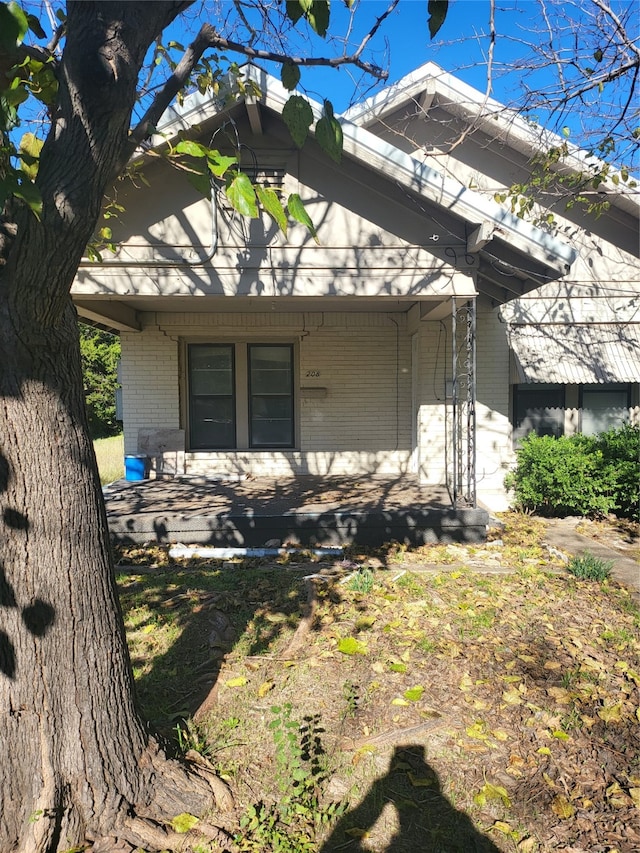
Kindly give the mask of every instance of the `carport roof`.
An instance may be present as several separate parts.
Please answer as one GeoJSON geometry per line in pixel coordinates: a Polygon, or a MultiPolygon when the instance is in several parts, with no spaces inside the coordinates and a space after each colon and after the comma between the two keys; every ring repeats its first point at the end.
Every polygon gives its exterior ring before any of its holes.
{"type": "Polygon", "coordinates": [[[508,339],[515,363],[515,381],[520,383],[591,384],[613,382],[640,382],[640,323],[618,324],[584,323],[576,324],[508,325],[508,339]]]}

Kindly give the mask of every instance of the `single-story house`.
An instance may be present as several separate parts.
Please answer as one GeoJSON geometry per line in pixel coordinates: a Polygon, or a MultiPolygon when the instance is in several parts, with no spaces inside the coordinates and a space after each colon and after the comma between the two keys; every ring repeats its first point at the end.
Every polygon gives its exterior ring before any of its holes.
{"type": "Polygon", "coordinates": [[[640,277],[637,197],[619,186],[601,189],[611,206],[599,217],[558,209],[554,226],[537,227],[494,200],[495,194],[526,176],[540,138],[533,128],[431,63],[341,116],[344,155],[339,166],[311,139],[298,150],[281,117],[290,93],[264,71],[248,68],[260,92],[225,102],[197,92],[164,115],[150,148],[141,155],[145,182],[117,184],[117,200],[125,209],[113,230],[118,252],[81,265],[72,293],[80,318],[120,331],[122,345],[121,383],[126,454],[150,453],[158,473],[208,477],[326,475],[410,477],[425,485],[446,486],[454,506],[507,507],[503,478],[514,460],[514,441],[531,428],[550,432],[591,431],[625,420],[640,421],[640,277]],[[157,152],[182,134],[239,153],[248,172],[285,193],[298,192],[319,234],[317,244],[302,225],[292,223],[285,238],[268,216],[250,220],[237,215],[220,191],[207,200],[157,152]]]}

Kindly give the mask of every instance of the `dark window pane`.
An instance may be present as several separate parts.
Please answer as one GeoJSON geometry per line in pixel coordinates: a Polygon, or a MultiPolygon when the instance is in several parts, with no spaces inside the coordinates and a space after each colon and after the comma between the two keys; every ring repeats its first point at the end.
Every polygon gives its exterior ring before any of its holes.
{"type": "Polygon", "coordinates": [[[514,439],[522,438],[531,432],[541,435],[548,435],[559,436],[564,434],[564,386],[540,388],[531,388],[527,386],[514,386],[514,439]]]}
{"type": "Polygon", "coordinates": [[[200,397],[192,399],[191,418],[191,447],[196,448],[232,448],[235,444],[235,428],[233,406],[233,400],[229,398],[214,398],[200,397]]]}
{"type": "Polygon", "coordinates": [[[252,443],[252,447],[263,447],[270,446],[289,447],[293,445],[292,424],[292,419],[276,419],[254,418],[251,425],[252,443]]]}
{"type": "Polygon", "coordinates": [[[231,370],[233,366],[232,347],[229,345],[192,345],[190,348],[190,361],[192,370],[231,370]]]}
{"type": "Polygon", "coordinates": [[[190,390],[192,395],[233,395],[233,354],[231,346],[194,345],[190,349],[190,390]]]}
{"type": "Polygon", "coordinates": [[[189,346],[189,395],[190,447],[198,449],[235,448],[235,410],[233,345],[198,345],[189,346]]]}
{"type": "Polygon", "coordinates": [[[591,387],[585,387],[582,392],[581,431],[585,434],[592,435],[618,427],[629,420],[629,390],[627,386],[604,386],[595,388],[591,387]]]}
{"type": "Polygon", "coordinates": [[[289,371],[279,370],[270,370],[262,369],[252,371],[251,381],[254,393],[271,394],[286,394],[290,393],[291,383],[291,377],[289,371]]]}
{"type": "Polygon", "coordinates": [[[294,440],[293,413],[293,353],[291,345],[249,345],[250,443],[252,447],[265,447],[269,446],[292,447],[294,440]]]}

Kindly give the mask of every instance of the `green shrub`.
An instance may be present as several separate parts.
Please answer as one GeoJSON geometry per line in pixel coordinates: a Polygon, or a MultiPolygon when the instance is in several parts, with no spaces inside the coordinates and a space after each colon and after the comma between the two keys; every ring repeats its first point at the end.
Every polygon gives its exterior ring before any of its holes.
{"type": "Polygon", "coordinates": [[[640,429],[627,425],[595,436],[579,434],[569,437],[538,436],[532,433],[523,440],[517,452],[517,466],[505,479],[506,487],[515,491],[515,507],[548,516],[580,515],[585,516],[604,515],[614,512],[625,517],[640,519],[640,429]]]}
{"type": "Polygon", "coordinates": [[[115,399],[117,384],[117,364],[120,357],[120,341],[118,336],[80,323],[79,328],[85,399],[91,435],[95,439],[115,435],[121,431],[122,425],[116,419],[116,410],[115,399]]]}
{"type": "Polygon", "coordinates": [[[640,520],[640,428],[626,424],[622,427],[599,434],[596,438],[598,446],[603,458],[603,463],[607,471],[607,479],[611,487],[615,503],[614,510],[618,516],[640,520]]]}
{"type": "Polygon", "coordinates": [[[607,579],[611,572],[613,565],[612,561],[606,561],[586,551],[582,556],[573,556],[567,565],[568,571],[579,579],[602,581],[607,579]]]}

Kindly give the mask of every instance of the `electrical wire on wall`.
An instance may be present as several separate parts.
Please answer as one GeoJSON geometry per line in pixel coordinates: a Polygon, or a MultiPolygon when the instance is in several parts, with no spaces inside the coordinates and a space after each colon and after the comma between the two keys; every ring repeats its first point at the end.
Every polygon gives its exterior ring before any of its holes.
{"type": "Polygon", "coordinates": [[[441,319],[438,323],[440,327],[433,371],[433,395],[438,402],[446,401],[446,359],[442,359],[442,387],[444,391],[444,397],[440,397],[437,388],[437,378],[438,366],[440,361],[441,347],[442,340],[444,335],[444,347],[446,353],[448,344],[447,330],[446,326],[441,319]]]}

